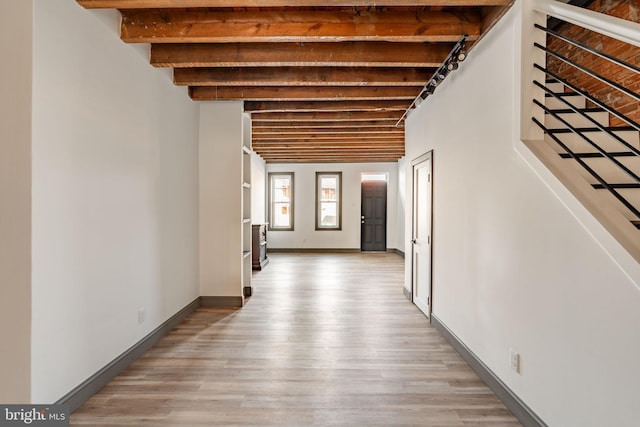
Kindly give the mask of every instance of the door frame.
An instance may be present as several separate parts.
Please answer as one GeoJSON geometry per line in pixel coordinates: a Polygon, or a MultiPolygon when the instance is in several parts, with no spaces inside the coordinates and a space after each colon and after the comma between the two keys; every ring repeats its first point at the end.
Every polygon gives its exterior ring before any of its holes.
{"type": "Polygon", "coordinates": [[[429,172],[431,176],[430,186],[431,198],[429,208],[431,212],[430,218],[429,229],[430,240],[428,257],[430,266],[429,271],[429,296],[428,313],[425,313],[431,324],[433,301],[433,246],[434,242],[433,235],[433,200],[434,176],[433,171],[434,167],[433,162],[433,149],[411,160],[411,235],[409,241],[411,248],[411,287],[410,291],[412,304],[414,301],[414,287],[415,261],[413,241],[416,221],[415,214],[416,193],[415,178],[415,169],[417,165],[429,160],[431,166],[429,172]]]}
{"type": "Polygon", "coordinates": [[[361,216],[360,239],[360,250],[363,252],[370,252],[363,249],[364,237],[363,229],[364,224],[363,220],[364,214],[364,184],[367,182],[384,182],[385,188],[385,205],[384,228],[384,249],[379,251],[371,251],[374,252],[387,252],[387,244],[388,222],[388,193],[389,185],[388,180],[382,181],[361,181],[361,216]]]}

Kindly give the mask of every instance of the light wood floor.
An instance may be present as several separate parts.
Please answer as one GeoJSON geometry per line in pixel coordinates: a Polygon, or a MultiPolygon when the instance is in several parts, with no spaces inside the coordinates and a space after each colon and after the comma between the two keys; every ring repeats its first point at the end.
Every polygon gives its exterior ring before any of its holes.
{"type": "Polygon", "coordinates": [[[151,350],[72,415],[71,425],[112,426],[267,426],[468,426],[501,427],[520,425],[493,394],[402,293],[403,259],[394,254],[272,254],[269,266],[254,275],[254,294],[241,310],[201,308],[151,350]]]}

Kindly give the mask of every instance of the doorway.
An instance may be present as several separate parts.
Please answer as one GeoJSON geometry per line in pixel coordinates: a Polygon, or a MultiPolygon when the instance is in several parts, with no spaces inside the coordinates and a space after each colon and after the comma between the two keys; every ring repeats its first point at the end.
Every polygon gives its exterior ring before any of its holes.
{"type": "Polygon", "coordinates": [[[414,303],[426,316],[430,318],[431,308],[431,278],[432,270],[431,266],[432,244],[431,234],[432,230],[432,151],[419,157],[412,162],[413,179],[412,234],[412,299],[414,303]]]}
{"type": "Polygon", "coordinates": [[[386,251],[387,203],[387,184],[386,180],[363,180],[361,183],[361,251],[386,251]]]}

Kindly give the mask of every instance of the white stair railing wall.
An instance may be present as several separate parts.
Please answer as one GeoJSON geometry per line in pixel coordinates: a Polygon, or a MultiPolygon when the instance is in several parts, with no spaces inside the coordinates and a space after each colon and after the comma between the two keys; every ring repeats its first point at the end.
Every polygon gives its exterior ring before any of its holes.
{"type": "Polygon", "coordinates": [[[545,124],[545,112],[534,100],[544,104],[546,91],[533,82],[545,82],[547,77],[545,72],[533,65],[537,64],[546,70],[546,52],[535,45],[546,47],[547,32],[534,28],[536,24],[546,28],[548,17],[553,17],[628,44],[633,48],[640,48],[640,24],[553,0],[522,0],[522,29],[520,75],[521,92],[520,107],[520,140],[514,148],[521,156],[629,277],[640,287],[640,231],[620,214],[619,209],[602,202],[605,198],[593,191],[593,186],[584,179],[579,178],[580,173],[563,163],[558,154],[545,141],[545,132],[533,119],[545,124]]]}

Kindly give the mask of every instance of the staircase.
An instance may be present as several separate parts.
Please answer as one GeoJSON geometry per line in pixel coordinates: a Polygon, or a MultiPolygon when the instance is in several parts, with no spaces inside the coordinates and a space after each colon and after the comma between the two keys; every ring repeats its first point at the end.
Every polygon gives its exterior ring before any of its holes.
{"type": "Polygon", "coordinates": [[[611,114],[571,88],[569,83],[556,80],[543,83],[533,82],[544,91],[543,103],[534,98],[533,102],[543,113],[531,119],[543,132],[544,136],[541,140],[522,141],[525,145],[554,176],[624,249],[637,264],[628,266],[635,270],[640,264],[640,137],[639,126],[611,126],[610,121],[611,114]]]}
{"type": "Polygon", "coordinates": [[[632,21],[634,9],[626,2],[615,3],[614,10],[596,2],[591,10],[554,0],[530,0],[531,10],[524,13],[525,28],[530,25],[531,30],[523,31],[522,57],[524,65],[522,69],[521,142],[528,150],[520,152],[565,205],[630,277],[640,273],[640,23],[632,21]],[[554,19],[559,25],[549,26],[554,19]]]}
{"type": "MultiPolygon", "coordinates": [[[[594,199],[610,205],[637,229],[640,229],[640,132],[632,127],[624,126],[610,127],[610,114],[603,109],[592,105],[585,97],[567,88],[561,83],[546,81],[545,88],[544,120],[545,141],[564,163],[561,167],[572,171],[589,184],[594,194],[594,199]]],[[[640,230],[637,237],[640,241],[640,230]]]]}

